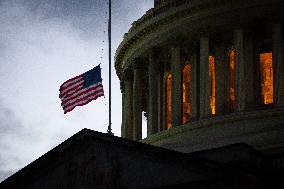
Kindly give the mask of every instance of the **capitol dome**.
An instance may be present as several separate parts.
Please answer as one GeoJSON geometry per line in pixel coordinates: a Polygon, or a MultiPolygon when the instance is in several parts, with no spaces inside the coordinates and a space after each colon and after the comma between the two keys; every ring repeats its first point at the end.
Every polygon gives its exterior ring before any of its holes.
{"type": "Polygon", "coordinates": [[[117,74],[121,82],[122,102],[122,126],[121,131],[122,137],[182,152],[191,152],[215,148],[238,143],[245,143],[256,149],[269,154],[284,152],[284,56],[283,42],[284,0],[159,0],[155,0],[154,7],[146,12],[139,20],[135,21],[116,51],[115,66],[117,74]],[[146,112],[147,122],[147,137],[142,140],[142,112],[146,112]]]}

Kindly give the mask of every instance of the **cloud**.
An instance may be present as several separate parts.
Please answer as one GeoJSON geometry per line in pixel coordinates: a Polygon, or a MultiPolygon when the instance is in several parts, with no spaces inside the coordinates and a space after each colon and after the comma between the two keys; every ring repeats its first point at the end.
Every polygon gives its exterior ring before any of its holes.
{"type": "MultiPolygon", "coordinates": [[[[79,1],[75,0],[0,0],[0,112],[0,181],[42,155],[55,146],[82,129],[87,128],[99,131],[106,132],[108,124],[108,105],[108,69],[107,44],[101,41],[107,41],[106,30],[106,0],[100,0],[96,1],[90,0],[79,1]],[[102,75],[106,98],[101,98],[83,107],[79,107],[67,115],[63,114],[58,95],[59,86],[66,80],[84,72],[102,62],[102,75]]],[[[125,32],[127,32],[132,22],[143,14],[153,2],[152,0],[143,0],[140,5],[135,1],[122,0],[113,2],[113,55],[125,32]]],[[[121,123],[121,101],[120,86],[113,67],[112,71],[113,85],[113,108],[113,132],[119,136],[121,123]]]]}
{"type": "Polygon", "coordinates": [[[4,135],[8,133],[10,133],[20,128],[20,124],[19,120],[16,119],[15,116],[11,110],[5,107],[4,106],[1,100],[0,101],[0,135],[4,135]]]}
{"type": "MultiPolygon", "coordinates": [[[[92,116],[86,116],[86,111],[83,113],[78,112],[68,117],[63,114],[58,97],[58,89],[61,83],[68,78],[83,72],[92,67],[95,59],[101,55],[95,52],[102,48],[98,45],[98,38],[89,38],[84,36],[81,28],[75,26],[70,19],[63,19],[63,17],[47,17],[42,8],[32,11],[31,8],[21,1],[2,1],[0,9],[0,50],[0,151],[0,180],[8,176],[42,155],[46,152],[78,131],[85,127],[90,127],[88,123],[95,121],[88,121],[92,116]],[[44,14],[41,14],[41,9],[44,14]]],[[[96,123],[102,123],[106,121],[102,119],[96,123]]]]}
{"type": "MultiPolygon", "coordinates": [[[[5,107],[1,100],[0,101],[0,147],[1,151],[0,156],[0,181],[1,181],[11,175],[15,170],[16,169],[15,164],[21,164],[21,160],[15,156],[13,155],[12,150],[17,150],[11,148],[15,148],[15,144],[18,144],[22,142],[21,139],[20,135],[24,134],[22,130],[22,125],[20,121],[18,120],[14,114],[9,108],[5,107]]],[[[14,153],[18,153],[18,151],[14,151],[14,153]]]]}
{"type": "Polygon", "coordinates": [[[13,171],[1,171],[0,169],[0,182],[4,180],[13,174],[13,171]]]}

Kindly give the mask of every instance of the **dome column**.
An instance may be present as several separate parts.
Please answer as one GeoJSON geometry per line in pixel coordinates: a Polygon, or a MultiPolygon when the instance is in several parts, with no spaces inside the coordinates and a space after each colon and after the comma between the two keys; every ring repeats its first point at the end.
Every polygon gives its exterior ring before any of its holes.
{"type": "Polygon", "coordinates": [[[131,70],[126,70],[124,73],[124,80],[125,92],[124,96],[125,120],[125,138],[132,139],[133,139],[133,74],[131,70]]]}
{"type": "Polygon", "coordinates": [[[138,59],[135,59],[133,63],[133,70],[134,74],[133,85],[133,139],[136,141],[138,141],[142,139],[142,84],[143,64],[142,65],[143,62],[138,59]]]}
{"type": "Polygon", "coordinates": [[[159,58],[159,68],[157,76],[158,78],[158,132],[164,130],[163,119],[164,119],[163,114],[165,112],[164,103],[164,96],[165,90],[163,72],[164,69],[163,66],[164,65],[159,58]]]}
{"type": "Polygon", "coordinates": [[[171,105],[171,117],[172,127],[178,126],[181,125],[181,80],[181,74],[180,63],[181,65],[180,56],[180,47],[172,47],[171,50],[170,55],[171,53],[171,61],[172,81],[172,86],[171,105]]]}
{"type": "Polygon", "coordinates": [[[254,59],[255,49],[252,34],[250,34],[246,36],[246,39],[244,43],[245,65],[245,79],[244,83],[245,91],[245,109],[248,110],[253,110],[255,107],[257,103],[256,96],[259,96],[256,91],[256,89],[259,87],[257,86],[256,85],[257,79],[256,75],[255,70],[259,70],[258,69],[256,64],[260,62],[256,62],[255,57],[254,59]]]}
{"type": "Polygon", "coordinates": [[[149,109],[148,107],[149,115],[147,125],[147,133],[148,137],[150,135],[158,132],[158,118],[159,120],[158,109],[159,104],[158,101],[158,92],[159,72],[159,64],[158,59],[157,57],[159,52],[155,49],[151,49],[151,51],[149,55],[148,73],[149,73],[148,81],[149,97],[148,95],[149,102],[148,100],[149,109]]]}
{"type": "Polygon", "coordinates": [[[126,105],[125,94],[125,88],[124,83],[122,80],[120,83],[120,87],[122,95],[122,117],[121,132],[121,137],[125,138],[126,136],[126,131],[125,127],[126,123],[126,115],[125,111],[126,107],[125,103],[126,105]]]}
{"type": "Polygon", "coordinates": [[[210,89],[209,70],[209,38],[207,37],[201,37],[200,40],[200,73],[199,77],[200,81],[200,104],[199,102],[200,110],[200,118],[207,117],[209,114],[210,116],[210,107],[209,100],[210,94],[209,87],[210,89]]]}
{"type": "Polygon", "coordinates": [[[190,91],[189,90],[190,96],[190,117],[194,119],[198,118],[197,117],[198,104],[197,101],[197,75],[196,77],[197,71],[197,58],[196,54],[195,54],[190,57],[190,91]]]}
{"type": "Polygon", "coordinates": [[[245,82],[244,68],[245,64],[244,63],[244,33],[242,29],[235,29],[234,32],[234,39],[235,59],[235,107],[236,111],[244,111],[245,107],[245,85],[244,80],[245,82]]]}
{"type": "Polygon", "coordinates": [[[283,31],[282,27],[284,27],[280,24],[275,24],[273,28],[273,50],[272,48],[273,53],[272,54],[273,58],[274,70],[274,82],[275,80],[274,87],[274,103],[276,107],[283,107],[284,105],[284,61],[283,52],[284,54],[283,44],[284,40],[283,39],[283,31]]]}

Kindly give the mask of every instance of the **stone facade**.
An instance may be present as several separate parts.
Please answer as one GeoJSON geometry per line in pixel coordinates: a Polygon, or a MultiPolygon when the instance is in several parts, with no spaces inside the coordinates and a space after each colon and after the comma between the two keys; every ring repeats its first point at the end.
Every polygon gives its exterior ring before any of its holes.
{"type": "MultiPolygon", "coordinates": [[[[147,106],[147,138],[142,141],[147,143],[185,152],[189,152],[217,147],[240,142],[245,142],[262,151],[282,153],[281,147],[284,142],[277,134],[273,134],[272,130],[277,129],[279,133],[284,134],[284,99],[284,73],[283,44],[284,2],[280,0],[237,1],[221,0],[186,0],[182,1],[172,0],[158,0],[154,2],[155,7],[148,12],[132,26],[117,50],[115,64],[118,77],[123,82],[127,69],[137,72],[135,59],[141,59],[140,63],[149,70],[144,74],[148,81],[144,83],[142,90],[149,92],[143,93],[147,106]],[[172,74],[171,89],[171,117],[167,119],[167,88],[165,80],[168,74],[172,74]],[[184,97],[183,69],[186,65],[190,66],[190,77],[189,96],[184,97]],[[237,126],[239,139],[233,139],[230,131],[232,124],[237,126]],[[189,110],[189,120],[183,121],[184,108],[189,110]],[[209,56],[214,59],[214,67],[209,67],[209,56]],[[167,128],[166,121],[171,119],[171,128],[167,128]],[[220,134],[228,129],[228,134],[220,134]],[[261,137],[266,133],[268,137],[261,137]],[[261,127],[265,132],[259,130],[261,127]],[[157,52],[152,49],[159,49],[157,52]],[[198,137],[194,135],[198,132],[198,137]],[[255,141],[250,139],[255,137],[255,141]]],[[[136,120],[137,116],[133,117],[139,125],[139,132],[141,132],[141,122],[142,104],[139,100],[133,101],[124,97],[124,101],[133,104],[126,106],[132,110],[123,110],[123,123],[132,117],[128,112],[135,110],[140,120],[136,120]]],[[[140,140],[142,133],[136,134],[135,140],[140,140]]],[[[140,94],[134,95],[133,99],[142,98],[140,94]]],[[[127,126],[135,128],[137,124],[127,126]]]]}

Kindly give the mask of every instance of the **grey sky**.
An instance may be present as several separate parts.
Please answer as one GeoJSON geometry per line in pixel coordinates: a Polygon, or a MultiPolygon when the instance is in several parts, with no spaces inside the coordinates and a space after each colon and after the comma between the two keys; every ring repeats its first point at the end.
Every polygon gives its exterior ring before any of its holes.
{"type": "MultiPolygon", "coordinates": [[[[99,131],[106,132],[108,121],[108,84],[107,39],[106,30],[107,14],[106,16],[107,7],[106,0],[0,0],[0,182],[15,172],[74,134],[83,128],[87,128],[99,131]],[[90,69],[102,62],[102,75],[106,98],[100,98],[83,107],[77,107],[70,113],[64,116],[58,96],[60,85],[65,81],[90,69]]],[[[122,40],[123,34],[128,31],[132,22],[144,14],[146,10],[153,7],[153,0],[113,0],[113,55],[118,45],[122,40]]],[[[121,116],[121,96],[117,77],[113,67],[113,130],[116,136],[120,136],[121,116]]]]}

